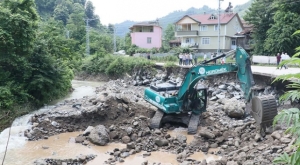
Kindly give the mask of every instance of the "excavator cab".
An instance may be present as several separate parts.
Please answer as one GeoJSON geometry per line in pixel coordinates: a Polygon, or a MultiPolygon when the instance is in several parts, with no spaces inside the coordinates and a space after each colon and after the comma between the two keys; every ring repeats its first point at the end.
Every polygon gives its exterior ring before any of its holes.
{"type": "Polygon", "coordinates": [[[205,86],[201,85],[196,85],[195,90],[192,91],[190,95],[188,103],[189,103],[187,110],[195,114],[199,114],[206,111],[207,103],[207,88],[205,86]]]}

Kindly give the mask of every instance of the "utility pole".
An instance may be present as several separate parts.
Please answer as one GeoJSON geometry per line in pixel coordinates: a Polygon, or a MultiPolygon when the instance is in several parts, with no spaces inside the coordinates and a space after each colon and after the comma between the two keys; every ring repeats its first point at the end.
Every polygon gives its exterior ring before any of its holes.
{"type": "Polygon", "coordinates": [[[116,26],[114,26],[114,52],[116,52],[116,26]]]}
{"type": "Polygon", "coordinates": [[[225,1],[223,0],[218,0],[218,49],[217,54],[219,57],[220,51],[220,9],[221,11],[220,6],[220,1],[225,1]]]}
{"type": "Polygon", "coordinates": [[[89,21],[93,20],[97,20],[95,19],[85,19],[86,23],[86,55],[89,56],[90,54],[90,50],[89,41],[90,43],[89,38],[89,21]]]}

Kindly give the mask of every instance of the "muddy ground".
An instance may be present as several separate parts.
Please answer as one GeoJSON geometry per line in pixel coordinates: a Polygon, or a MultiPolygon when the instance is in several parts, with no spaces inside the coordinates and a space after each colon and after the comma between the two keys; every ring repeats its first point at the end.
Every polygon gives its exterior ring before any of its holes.
{"type": "MultiPolygon", "coordinates": [[[[33,140],[46,139],[50,136],[64,132],[83,131],[85,132],[76,138],[76,142],[86,146],[95,145],[105,145],[111,142],[119,142],[127,144],[126,148],[115,149],[114,151],[109,151],[111,158],[105,162],[108,164],[113,164],[126,161],[126,157],[144,151],[148,152],[142,156],[149,156],[152,151],[162,150],[177,154],[177,158],[178,164],[223,165],[263,165],[272,164],[272,160],[277,156],[285,152],[289,153],[293,152],[292,144],[296,140],[290,135],[284,135],[284,128],[277,126],[272,129],[268,129],[264,137],[260,136],[257,125],[251,116],[244,116],[245,110],[245,105],[243,100],[242,93],[236,80],[235,74],[226,74],[215,76],[203,81],[209,89],[210,95],[207,110],[201,116],[199,127],[201,127],[192,143],[187,144],[185,135],[178,136],[174,138],[166,132],[179,126],[167,122],[161,129],[150,129],[149,123],[157,108],[146,102],[143,98],[143,94],[145,86],[138,86],[137,82],[142,77],[147,75],[130,76],[125,79],[111,80],[104,85],[96,89],[97,95],[80,99],[70,100],[66,100],[47,113],[33,115],[30,121],[33,127],[24,133],[29,140],[33,140]],[[220,160],[208,162],[204,161],[200,162],[187,157],[197,151],[207,152],[212,148],[218,148],[218,152],[212,153],[223,157],[220,160]]],[[[268,86],[270,83],[258,77],[257,86],[258,94],[274,94],[278,99],[280,91],[274,87],[268,86]]],[[[150,78],[152,82],[160,80],[166,76],[170,79],[180,79],[182,75],[167,75],[167,73],[162,72],[157,76],[150,78]]],[[[62,160],[51,160],[52,164],[63,164],[62,160]]],[[[79,161],[75,159],[71,163],[75,164],[79,161]]],[[[281,105],[278,109],[282,109],[281,105]]]]}

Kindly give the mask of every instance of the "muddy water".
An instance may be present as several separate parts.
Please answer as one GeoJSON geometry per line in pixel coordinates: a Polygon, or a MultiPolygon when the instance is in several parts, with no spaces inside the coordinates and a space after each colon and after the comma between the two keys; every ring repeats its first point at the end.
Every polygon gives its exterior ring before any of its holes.
{"type": "MultiPolygon", "coordinates": [[[[46,140],[30,141],[25,144],[20,148],[11,149],[7,153],[6,159],[4,164],[13,165],[31,165],[35,160],[40,159],[47,158],[62,159],[75,158],[81,154],[85,155],[94,154],[98,156],[95,159],[87,163],[87,165],[97,165],[102,164],[111,157],[107,152],[112,151],[116,148],[124,148],[127,146],[125,144],[117,143],[111,143],[106,146],[95,146],[93,145],[89,147],[76,143],[74,138],[82,132],[73,132],[71,133],[64,133],[50,137],[46,140]]],[[[162,151],[152,152],[150,157],[143,157],[142,155],[144,152],[139,153],[126,158],[124,163],[118,163],[124,165],[140,164],[146,160],[151,164],[156,163],[160,163],[164,165],[174,165],[179,163],[176,160],[176,156],[177,155],[162,151]]],[[[201,161],[205,159],[208,161],[220,159],[220,157],[210,154],[206,155],[201,152],[197,152],[190,156],[190,158],[201,161]]],[[[3,153],[1,153],[0,158],[3,158],[3,153]]],[[[212,150],[208,153],[215,151],[212,150]]]]}
{"type": "MultiPolygon", "coordinates": [[[[106,152],[111,151],[115,148],[122,148],[126,147],[125,144],[116,143],[112,143],[106,146],[92,146],[88,147],[75,143],[75,137],[81,132],[65,133],[50,137],[46,140],[34,141],[26,141],[26,138],[22,134],[22,132],[30,127],[28,120],[33,113],[42,113],[51,110],[52,106],[53,105],[65,99],[74,99],[81,98],[84,96],[94,95],[95,87],[103,84],[98,82],[78,81],[72,81],[72,85],[75,90],[69,95],[59,100],[52,102],[52,105],[46,106],[31,114],[26,115],[15,120],[11,129],[9,143],[4,165],[31,165],[35,160],[45,158],[64,159],[71,158],[75,158],[81,154],[86,155],[93,154],[98,155],[95,159],[88,163],[88,165],[97,165],[102,164],[111,156],[106,152]]],[[[125,159],[125,162],[120,164],[125,165],[140,164],[146,160],[151,164],[159,162],[164,165],[173,164],[179,164],[176,160],[176,156],[177,155],[162,151],[152,152],[150,157],[142,157],[143,152],[131,156],[125,159]]],[[[0,161],[2,161],[9,132],[9,128],[0,133],[0,161]]],[[[200,161],[204,159],[208,161],[220,159],[220,157],[210,154],[206,155],[200,151],[190,156],[190,158],[200,161]]],[[[173,137],[179,134],[187,136],[187,143],[190,143],[193,139],[193,135],[187,135],[187,128],[178,128],[168,133],[173,137]]],[[[208,153],[214,152],[213,150],[208,153]]]]}

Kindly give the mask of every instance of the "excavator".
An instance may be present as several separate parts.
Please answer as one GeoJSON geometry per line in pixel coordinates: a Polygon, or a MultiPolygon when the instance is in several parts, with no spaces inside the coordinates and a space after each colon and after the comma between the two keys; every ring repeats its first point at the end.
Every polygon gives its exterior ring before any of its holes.
{"type": "Polygon", "coordinates": [[[244,94],[244,100],[246,104],[246,111],[250,112],[259,127],[260,133],[264,135],[266,128],[272,125],[273,119],[277,114],[277,105],[275,97],[272,95],[258,96],[254,96],[254,88],[255,83],[252,74],[250,57],[246,51],[241,47],[237,46],[235,50],[233,50],[229,53],[225,53],[207,61],[193,66],[186,72],[184,79],[180,84],[172,81],[153,85],[151,85],[144,90],[144,99],[158,108],[150,122],[150,127],[154,129],[161,127],[163,119],[169,116],[175,116],[178,118],[182,118],[182,122],[188,126],[188,134],[196,134],[197,132],[201,114],[206,111],[208,95],[207,88],[201,84],[201,81],[210,76],[232,72],[236,73],[238,81],[244,94]],[[228,57],[234,55],[235,57],[235,63],[226,63],[222,64],[210,63],[224,57],[228,57]],[[187,120],[183,120],[183,118],[187,118],[187,120]]]}

